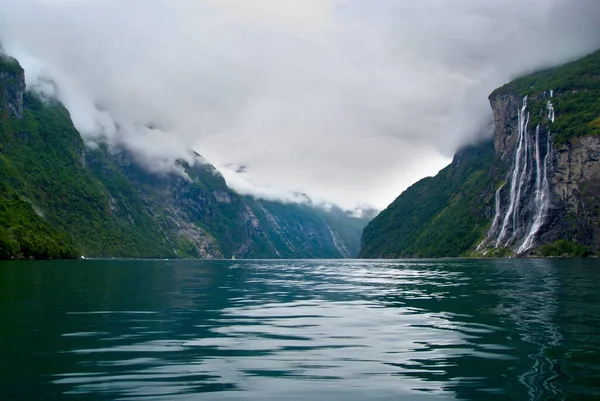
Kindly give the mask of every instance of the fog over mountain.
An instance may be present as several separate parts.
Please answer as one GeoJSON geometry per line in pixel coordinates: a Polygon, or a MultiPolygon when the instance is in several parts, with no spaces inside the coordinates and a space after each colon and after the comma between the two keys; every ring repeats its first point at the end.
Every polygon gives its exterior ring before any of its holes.
{"type": "Polygon", "coordinates": [[[154,171],[169,170],[175,157],[191,157],[187,149],[192,148],[223,172],[230,186],[239,191],[269,198],[294,199],[299,192],[349,208],[365,203],[383,208],[410,184],[441,169],[458,148],[490,133],[491,112],[486,97],[495,88],[521,74],[576,58],[600,47],[600,0],[423,0],[415,1],[377,0],[0,0],[0,40],[7,53],[18,58],[25,68],[29,87],[48,97],[57,97],[68,107],[76,125],[90,146],[103,141],[133,149],[140,161],[154,171]]]}

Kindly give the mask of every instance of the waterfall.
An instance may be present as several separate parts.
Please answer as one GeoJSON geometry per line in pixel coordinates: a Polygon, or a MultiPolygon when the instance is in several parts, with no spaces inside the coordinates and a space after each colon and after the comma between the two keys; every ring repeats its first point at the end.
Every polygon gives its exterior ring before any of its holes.
{"type": "Polygon", "coordinates": [[[547,104],[548,115],[547,117],[550,121],[554,123],[555,119],[555,111],[553,105],[551,101],[548,101],[547,104]]]}
{"type": "MultiPolygon", "coordinates": [[[[527,110],[527,95],[523,99],[522,107],[518,114],[519,128],[518,144],[515,159],[511,180],[510,195],[510,203],[504,218],[501,230],[496,242],[496,247],[498,247],[504,239],[506,237],[511,218],[514,214],[516,201],[517,187],[517,183],[520,171],[523,146],[525,141],[525,133],[529,120],[529,113],[525,118],[525,113],[527,110]]],[[[514,220],[513,222],[513,233],[514,231],[514,220]]]]}
{"type": "MultiPolygon", "coordinates": [[[[547,211],[549,207],[550,195],[549,181],[547,173],[548,169],[549,158],[551,154],[551,136],[548,132],[547,139],[547,152],[544,158],[543,179],[540,180],[539,173],[536,182],[536,195],[535,204],[537,212],[533,223],[529,233],[520,247],[518,253],[524,252],[530,249],[533,245],[534,240],[542,225],[546,216],[547,211]]],[[[536,157],[538,161],[538,172],[540,168],[539,163],[540,157],[538,147],[539,149],[539,125],[536,131],[536,157]]]]}
{"type": "Polygon", "coordinates": [[[539,123],[536,127],[535,138],[535,148],[536,170],[536,200],[541,188],[541,164],[539,146],[539,142],[540,128],[539,123]]]}
{"type": "Polygon", "coordinates": [[[477,246],[476,251],[479,251],[481,248],[489,239],[497,229],[500,217],[501,209],[501,203],[500,205],[501,197],[501,191],[504,187],[506,183],[504,183],[495,191],[495,213],[492,225],[487,235],[481,243],[477,246]]]}
{"type": "Polygon", "coordinates": [[[524,128],[524,133],[523,138],[525,147],[523,157],[524,159],[523,164],[523,168],[520,175],[519,183],[516,196],[515,197],[515,202],[513,214],[513,227],[512,234],[508,241],[506,242],[505,246],[508,246],[513,239],[517,236],[520,230],[519,223],[519,211],[523,189],[526,185],[529,177],[528,171],[529,163],[529,132],[528,128],[529,118],[529,113],[528,113],[526,122],[524,128]]]}
{"type": "MultiPolygon", "coordinates": [[[[495,214],[490,228],[485,238],[477,247],[477,251],[485,247],[501,248],[520,245],[517,253],[524,253],[533,247],[547,216],[550,205],[550,182],[548,175],[552,160],[552,141],[550,132],[546,136],[546,147],[544,156],[544,146],[540,144],[540,138],[543,134],[542,127],[538,124],[535,129],[535,137],[529,132],[530,116],[528,109],[528,97],[524,96],[521,107],[518,111],[518,137],[514,143],[515,153],[512,168],[507,174],[507,181],[495,192],[495,214]],[[509,183],[508,202],[503,211],[501,205],[501,190],[509,183]]],[[[548,122],[554,122],[555,111],[552,103],[549,99],[546,103],[548,122]]],[[[554,97],[554,91],[550,89],[550,98],[554,97]]],[[[546,98],[546,91],[541,98],[546,98]]],[[[539,115],[543,116],[543,108],[539,115]]]]}

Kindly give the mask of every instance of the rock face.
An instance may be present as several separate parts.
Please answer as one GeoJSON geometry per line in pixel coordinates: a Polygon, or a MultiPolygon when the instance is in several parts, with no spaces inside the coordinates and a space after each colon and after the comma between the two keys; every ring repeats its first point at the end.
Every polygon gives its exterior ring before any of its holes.
{"type": "Polygon", "coordinates": [[[533,248],[550,214],[551,204],[551,192],[550,177],[552,176],[554,156],[551,137],[546,119],[532,127],[532,114],[530,103],[534,100],[525,95],[519,104],[516,100],[517,94],[509,93],[498,95],[491,95],[490,100],[494,114],[495,128],[494,141],[496,161],[490,175],[493,180],[502,184],[494,192],[493,211],[493,219],[487,234],[476,249],[486,254],[491,250],[508,248],[518,253],[523,253],[533,248]]]}
{"type": "Polygon", "coordinates": [[[6,111],[8,117],[13,117],[19,119],[23,118],[23,97],[25,89],[25,79],[23,71],[17,61],[2,54],[0,48],[0,63],[2,67],[0,70],[0,114],[6,111]]]}
{"type": "Polygon", "coordinates": [[[506,94],[491,95],[489,100],[493,111],[495,132],[494,137],[494,148],[502,160],[506,160],[514,148],[518,132],[518,111],[521,106],[521,98],[512,93],[506,94]]]}
{"type": "Polygon", "coordinates": [[[595,252],[599,252],[600,242],[600,136],[588,136],[575,139],[569,143],[557,148],[554,154],[555,168],[552,179],[553,199],[556,210],[561,212],[556,216],[554,224],[550,225],[543,237],[548,242],[555,238],[567,237],[592,248],[595,252]]]}
{"type": "Polygon", "coordinates": [[[556,161],[556,170],[552,180],[554,189],[557,196],[560,200],[566,204],[569,209],[578,214],[586,210],[585,195],[590,192],[594,192],[595,184],[600,184],[600,137],[594,136],[576,138],[574,141],[557,149],[554,156],[556,161]]]}
{"type": "Polygon", "coordinates": [[[357,256],[358,250],[358,240],[363,225],[350,226],[351,222],[357,223],[362,220],[348,216],[340,210],[337,215],[332,211],[320,210],[313,206],[301,204],[287,204],[256,199],[248,196],[241,196],[228,188],[221,174],[212,166],[199,157],[193,165],[183,162],[179,163],[185,175],[170,174],[163,176],[152,174],[139,167],[125,150],[118,157],[118,167],[133,185],[155,221],[162,221],[163,230],[179,247],[179,251],[191,256],[205,258],[306,258],[341,258],[357,256]],[[338,227],[334,223],[335,218],[342,223],[338,227]],[[348,227],[351,235],[343,238],[343,233],[348,233],[348,227]]]}
{"type": "MultiPolygon", "coordinates": [[[[483,252],[508,246],[516,254],[530,255],[537,246],[561,240],[573,241],[588,247],[594,252],[600,251],[600,136],[590,135],[571,138],[567,143],[554,144],[552,131],[554,123],[545,109],[537,127],[526,126],[523,136],[529,140],[521,143],[520,173],[514,175],[519,151],[519,121],[518,93],[493,95],[490,99],[496,125],[494,140],[496,158],[495,167],[490,174],[490,178],[504,182],[505,186],[499,193],[499,210],[494,210],[494,215],[499,215],[497,228],[492,226],[480,248],[483,252]],[[512,203],[515,209],[507,222],[506,217],[511,204],[511,189],[515,190],[517,199],[512,203]],[[513,236],[512,240],[506,235],[498,242],[503,223],[513,236]],[[513,179],[517,181],[512,187],[513,179]]],[[[549,89],[537,97],[528,99],[529,102],[544,102],[547,109],[555,102],[560,102],[561,93],[549,97],[549,89]]],[[[558,108],[556,118],[566,118],[558,108]]]]}

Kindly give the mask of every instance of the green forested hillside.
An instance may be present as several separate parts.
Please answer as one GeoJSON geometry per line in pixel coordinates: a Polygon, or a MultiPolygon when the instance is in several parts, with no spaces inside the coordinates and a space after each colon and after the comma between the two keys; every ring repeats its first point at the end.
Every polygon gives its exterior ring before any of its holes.
{"type": "MultiPolygon", "coordinates": [[[[138,210],[130,209],[127,216],[120,216],[113,213],[108,194],[101,183],[84,167],[85,158],[84,145],[79,134],[73,127],[68,112],[59,103],[44,103],[33,95],[25,94],[23,119],[8,118],[3,120],[1,135],[4,170],[0,179],[7,194],[11,193],[22,199],[26,199],[39,210],[40,215],[60,233],[70,233],[79,246],[79,251],[87,256],[165,257],[172,254],[154,230],[148,230],[142,225],[130,225],[128,219],[148,221],[140,218],[143,213],[138,210]],[[137,216],[131,211],[139,212],[137,216]]],[[[121,191],[132,193],[131,185],[121,181],[119,174],[113,173],[107,182],[114,187],[120,185],[121,191]]],[[[15,213],[8,208],[7,214],[15,213]]]]}
{"type": "Polygon", "coordinates": [[[444,256],[451,257],[464,255],[482,236],[486,228],[487,220],[483,209],[485,205],[480,196],[488,183],[490,167],[493,161],[494,150],[491,140],[483,144],[465,149],[455,156],[453,162],[434,177],[425,178],[404,191],[391,205],[368,224],[363,232],[360,257],[365,258],[436,257],[444,256]]]}
{"type": "Polygon", "coordinates": [[[80,252],[72,236],[64,231],[59,231],[55,229],[35,212],[31,204],[5,186],[0,189],[0,260],[16,257],[42,259],[57,259],[78,258],[80,252]]]}
{"type": "Polygon", "coordinates": [[[532,118],[530,126],[535,126],[542,120],[547,108],[547,102],[551,101],[556,111],[557,118],[550,126],[551,131],[557,134],[553,137],[555,144],[562,144],[568,142],[571,138],[588,135],[600,135],[600,50],[579,60],[567,64],[533,73],[515,80],[494,91],[491,96],[506,93],[517,93],[522,96],[528,95],[529,99],[529,108],[532,118]],[[554,96],[550,98],[550,89],[554,96]]]}
{"type": "MultiPolygon", "coordinates": [[[[15,60],[0,57],[0,88],[1,98],[0,139],[0,233],[3,248],[8,248],[1,258],[16,257],[57,258],[85,256],[145,257],[164,257],[172,255],[172,251],[152,227],[130,223],[130,219],[146,221],[141,210],[131,208],[127,216],[115,214],[111,205],[112,200],[104,185],[85,167],[86,159],[85,146],[78,132],[73,126],[69,113],[62,105],[54,101],[42,101],[37,96],[24,92],[23,71],[15,60]],[[23,110],[21,116],[11,112],[20,104],[23,110]]],[[[130,184],[122,181],[119,173],[113,172],[106,183],[130,194],[133,190],[130,184]]]]}
{"type": "MultiPolygon", "coordinates": [[[[23,115],[22,107],[23,71],[17,61],[0,56],[0,259],[16,258],[71,258],[78,257],[81,251],[75,244],[73,237],[65,231],[54,227],[43,218],[41,209],[35,205],[33,192],[28,190],[26,182],[27,175],[20,171],[20,167],[29,162],[29,156],[18,151],[20,142],[35,141],[27,130],[38,130],[29,112],[23,115]]],[[[37,160],[30,166],[32,170],[40,168],[37,160]]]]}

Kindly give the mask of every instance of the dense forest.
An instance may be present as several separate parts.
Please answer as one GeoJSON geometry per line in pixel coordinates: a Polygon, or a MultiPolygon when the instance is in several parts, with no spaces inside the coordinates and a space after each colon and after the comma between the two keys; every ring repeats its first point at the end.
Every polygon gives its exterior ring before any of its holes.
{"type": "Polygon", "coordinates": [[[385,210],[369,223],[363,232],[361,251],[359,256],[365,258],[432,257],[445,256],[452,257],[464,255],[480,237],[487,222],[480,196],[487,184],[488,172],[493,160],[494,149],[491,140],[481,144],[464,149],[455,156],[453,162],[434,177],[425,178],[408,188],[385,210]]]}
{"type": "MultiPolygon", "coordinates": [[[[7,107],[3,107],[0,129],[0,179],[2,206],[0,211],[2,244],[12,247],[2,257],[13,254],[18,245],[17,257],[53,258],[76,257],[80,255],[165,257],[172,254],[149,219],[140,214],[131,216],[137,224],[131,224],[111,212],[109,196],[103,186],[84,165],[85,146],[79,134],[74,128],[67,110],[59,102],[41,100],[35,95],[25,92],[23,96],[23,116],[11,116],[7,107]]],[[[22,75],[13,60],[3,59],[1,68],[22,75]]],[[[116,171],[109,180],[115,185],[124,180],[116,171]]],[[[4,81],[3,85],[19,85],[16,77],[4,81]]],[[[129,183],[128,192],[133,191],[129,183]]]]}

